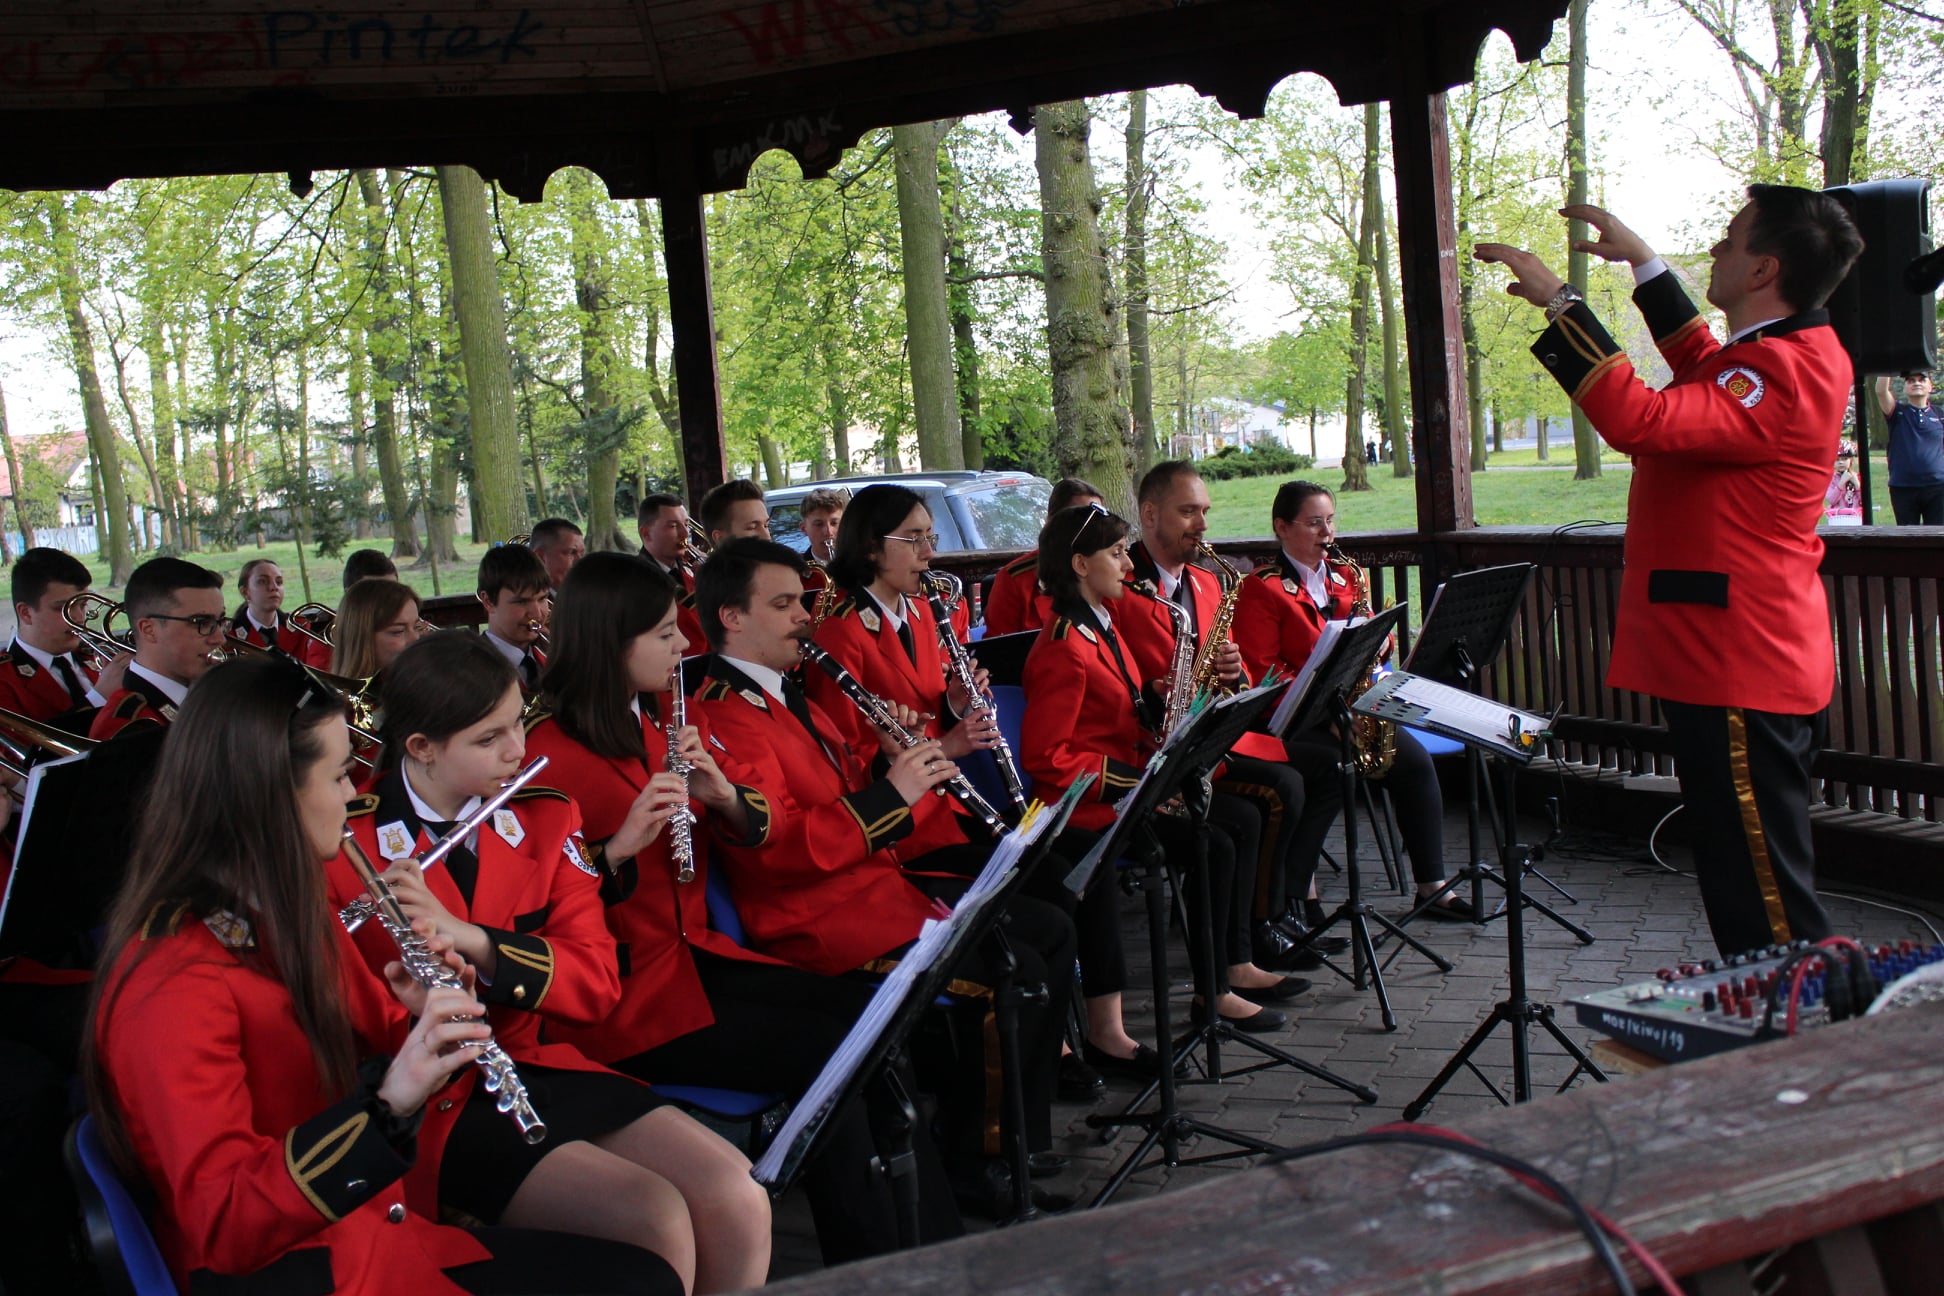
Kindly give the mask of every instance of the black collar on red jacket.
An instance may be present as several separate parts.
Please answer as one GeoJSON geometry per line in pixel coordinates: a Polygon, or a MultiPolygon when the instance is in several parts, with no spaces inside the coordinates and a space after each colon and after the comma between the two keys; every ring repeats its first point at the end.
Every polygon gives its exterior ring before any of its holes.
{"type": "Polygon", "coordinates": [[[1828,326],[1831,322],[1829,311],[1819,308],[1771,322],[1728,344],[1730,346],[1779,338],[1814,327],[1828,326]]]}
{"type": "Polygon", "coordinates": [[[175,714],[176,704],[161,688],[146,678],[132,671],[126,671],[121,687],[142,697],[149,708],[164,717],[170,717],[175,714]]]}

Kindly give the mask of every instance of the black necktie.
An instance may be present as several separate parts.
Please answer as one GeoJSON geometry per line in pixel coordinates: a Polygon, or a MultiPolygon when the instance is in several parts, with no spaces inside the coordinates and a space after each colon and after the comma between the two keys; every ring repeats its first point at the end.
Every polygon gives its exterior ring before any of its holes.
{"type": "Polygon", "coordinates": [[[830,747],[814,723],[806,696],[791,680],[786,677],[782,680],[782,694],[786,707],[825,752],[834,764],[839,764],[830,747]]]}
{"type": "Polygon", "coordinates": [[[537,689],[539,672],[538,663],[533,653],[530,649],[523,652],[518,667],[523,688],[530,693],[537,689]]]}
{"type": "Polygon", "coordinates": [[[907,618],[896,626],[897,635],[909,659],[915,664],[915,642],[909,621],[907,618]]]}
{"type": "Polygon", "coordinates": [[[1186,611],[1188,624],[1198,629],[1197,607],[1187,570],[1185,567],[1173,593],[1173,601],[1186,611]]]}
{"type": "MultiPolygon", "coordinates": [[[[462,844],[454,847],[444,857],[445,864],[468,907],[471,906],[478,873],[478,860],[473,851],[462,844]]],[[[455,830],[456,821],[427,821],[423,826],[433,837],[435,844],[455,830]]]]}
{"type": "Polygon", "coordinates": [[[72,701],[78,706],[86,702],[87,689],[73,665],[65,654],[53,655],[51,659],[54,670],[59,676],[72,701]]]}

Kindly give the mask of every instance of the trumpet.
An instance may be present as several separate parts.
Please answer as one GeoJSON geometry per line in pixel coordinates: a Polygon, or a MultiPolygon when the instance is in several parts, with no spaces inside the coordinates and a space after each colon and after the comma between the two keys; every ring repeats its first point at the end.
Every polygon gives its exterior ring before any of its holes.
{"type": "Polygon", "coordinates": [[[70,734],[9,710],[0,709],[0,769],[24,779],[35,762],[33,754],[37,751],[53,758],[69,757],[89,751],[99,745],[96,741],[70,734]]]}
{"type": "MultiPolygon", "coordinates": [[[[831,677],[869,723],[903,748],[909,748],[923,741],[922,734],[906,729],[896,718],[884,700],[872,694],[829,653],[813,642],[805,641],[801,647],[803,659],[816,665],[831,677]]],[[[982,821],[996,838],[1008,830],[1005,822],[962,773],[936,788],[940,795],[951,795],[982,821]]]]}
{"type": "Polygon", "coordinates": [[[62,604],[61,615],[64,623],[98,659],[104,662],[133,651],[133,628],[118,634],[112,630],[112,620],[116,615],[125,613],[125,606],[93,591],[81,591],[62,604]]]}
{"type": "Polygon", "coordinates": [[[684,561],[692,567],[702,563],[714,547],[706,531],[692,518],[687,518],[686,523],[688,538],[684,543],[683,552],[684,561]]]}
{"type": "Polygon", "coordinates": [[[311,602],[303,605],[288,614],[289,624],[303,634],[327,648],[334,648],[334,642],[329,636],[336,623],[336,609],[319,602],[311,602]]]}
{"type": "MultiPolygon", "coordinates": [[[[997,720],[996,709],[978,685],[975,666],[967,650],[956,634],[951,618],[952,609],[962,596],[964,584],[953,574],[940,571],[927,571],[920,574],[920,582],[932,609],[942,652],[951,675],[958,680],[969,699],[969,707],[987,709],[997,720]]],[[[1028,807],[1028,797],[1012,751],[1002,731],[993,752],[1008,798],[1022,816],[1028,807]]]]}

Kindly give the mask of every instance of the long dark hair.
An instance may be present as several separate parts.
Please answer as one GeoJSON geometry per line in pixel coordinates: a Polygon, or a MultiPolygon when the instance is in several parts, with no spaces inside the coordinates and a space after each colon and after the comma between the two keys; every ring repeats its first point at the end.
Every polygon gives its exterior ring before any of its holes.
{"type": "MultiPolygon", "coordinates": [[[[340,968],[326,881],[296,806],[297,792],[323,754],[326,726],[345,717],[345,704],[282,661],[248,656],[211,671],[196,684],[168,731],[156,773],[144,800],[127,875],[110,912],[87,1021],[106,1022],[129,975],[153,947],[139,939],[152,914],[185,905],[184,922],[224,910],[249,917],[256,945],[238,956],[282,981],[291,994],[293,1015],[311,1045],[323,1090],[336,1097],[351,1092],[356,1049],[339,982],[340,968]],[[116,967],[131,944],[136,949],[124,968],[116,967]]],[[[82,1042],[82,1066],[92,1110],[107,1146],[126,1170],[136,1168],[91,1031],[82,1042]]]]}
{"type": "Polygon", "coordinates": [[[653,562],[617,552],[598,552],[583,558],[569,573],[558,594],[550,627],[551,648],[542,687],[547,704],[563,733],[595,753],[610,758],[644,757],[642,730],[627,707],[634,690],[624,662],[634,640],[661,624],[675,598],[674,584],[653,562]]]}
{"type": "Polygon", "coordinates": [[[1074,555],[1090,555],[1110,548],[1129,534],[1127,521],[1100,506],[1091,504],[1061,510],[1047,522],[1040,533],[1037,565],[1039,578],[1055,607],[1067,608],[1084,602],[1078,575],[1073,571],[1071,560],[1074,555]]]}
{"type": "Polygon", "coordinates": [[[332,673],[355,679],[368,678],[378,672],[375,636],[380,630],[394,622],[408,604],[418,606],[418,596],[412,588],[394,579],[369,576],[346,590],[340,604],[332,637],[335,644],[331,668],[332,673]]]}
{"type": "Polygon", "coordinates": [[[480,635],[463,629],[436,632],[404,649],[386,672],[382,686],[381,769],[388,771],[402,763],[408,738],[417,733],[440,742],[484,719],[498,707],[518,678],[514,665],[480,635]]]}
{"type": "Polygon", "coordinates": [[[877,557],[884,547],[883,537],[896,529],[916,507],[929,507],[921,495],[905,487],[891,484],[877,484],[865,488],[856,494],[844,512],[834,544],[833,556],[827,566],[828,577],[836,584],[854,593],[863,590],[877,578],[877,557]]]}

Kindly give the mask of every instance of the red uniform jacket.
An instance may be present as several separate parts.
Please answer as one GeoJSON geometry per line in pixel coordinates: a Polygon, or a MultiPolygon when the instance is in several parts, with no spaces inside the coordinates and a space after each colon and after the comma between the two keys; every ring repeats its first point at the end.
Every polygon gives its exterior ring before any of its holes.
{"type": "Polygon", "coordinates": [[[1003,567],[995,578],[984,608],[984,623],[989,637],[1040,629],[1052,619],[1050,598],[1040,586],[1038,575],[1038,550],[1026,554],[1003,567]]]}
{"type": "Polygon", "coordinates": [[[1607,684],[1689,704],[1742,707],[1793,715],[1816,713],[1829,703],[1835,675],[1827,599],[1818,571],[1824,547],[1815,530],[1850,393],[1852,366],[1821,309],[1778,321],[1726,347],[1718,344],[1671,272],[1639,286],[1634,299],[1675,377],[1662,392],[1645,387],[1622,351],[1583,302],[1565,311],[1532,348],[1610,444],[1634,457],[1623,581],[1607,684]]]}
{"type": "MultiPolygon", "coordinates": [[[[436,1185],[439,1155],[475,1068],[466,1068],[425,1107],[416,1147],[399,1148],[384,1134],[385,1115],[363,1087],[346,1099],[322,1091],[308,1042],[293,1017],[291,996],[265,957],[252,951],[246,924],[221,914],[212,926],[179,908],[158,911],[118,966],[145,955],[106,1003],[95,1030],[109,1092],[158,1204],[151,1218],[157,1241],[183,1291],[197,1272],[257,1276],[250,1292],[457,1293],[440,1270],[485,1259],[489,1254],[469,1233],[435,1223],[434,1204],[418,1190],[436,1185]]],[[[343,938],[341,995],[363,1058],[387,1059],[407,1035],[406,1015],[385,986],[356,967],[357,953],[343,938]]]]}
{"type": "Polygon", "coordinates": [[[169,725],[176,714],[176,706],[149,681],[131,671],[124,676],[124,685],[108,696],[91,723],[87,737],[98,741],[109,739],[127,730],[169,725]]]}
{"type": "Polygon", "coordinates": [[[328,671],[333,651],[331,646],[307,635],[293,624],[289,614],[279,610],[277,614],[277,629],[275,635],[267,635],[249,621],[246,609],[240,609],[228,624],[231,637],[245,640],[276,651],[317,669],[328,671]]]}
{"type": "Polygon", "coordinates": [[[709,647],[700,622],[695,600],[695,574],[688,566],[679,566],[671,576],[678,577],[679,593],[677,611],[677,625],[688,644],[684,655],[695,655],[707,652],[709,647]]]}
{"type": "Polygon", "coordinates": [[[1347,619],[1361,590],[1356,569],[1348,565],[1325,564],[1329,607],[1320,609],[1311,597],[1299,572],[1280,556],[1276,562],[1258,567],[1246,577],[1234,620],[1234,637],[1251,677],[1259,678],[1273,667],[1292,677],[1303,668],[1321,635],[1325,621],[1347,619]]]}
{"type": "Polygon", "coordinates": [[[709,676],[690,711],[706,715],[724,774],[740,785],[761,789],[769,809],[768,838],[755,846],[723,845],[718,857],[754,947],[809,971],[832,975],[850,971],[915,939],[925,918],[937,916],[933,903],[906,878],[899,859],[965,841],[952,813],[930,794],[910,808],[887,779],[872,779],[865,759],[837,739],[842,731],[830,714],[812,701],[808,704],[813,723],[834,752],[732,665],[713,657],[709,676]]]}
{"type": "MultiPolygon", "coordinates": [[[[594,861],[603,874],[601,889],[607,927],[616,940],[621,981],[621,1006],[591,1027],[554,1029],[549,1036],[577,1046],[597,1061],[616,1063],[714,1023],[715,1018],[697,974],[692,951],[697,948],[725,957],[772,962],[709,927],[706,896],[710,851],[707,814],[698,803],[690,803],[699,819],[692,832],[695,876],[689,883],[678,885],[666,830],[638,856],[615,867],[604,848],[653,774],[667,769],[665,733],[644,709],[642,725],[647,759],[601,757],[567,735],[554,717],[542,715],[528,728],[527,757],[549,756],[548,778],[575,789],[594,861]]],[[[751,818],[751,838],[743,844],[756,847],[767,835],[767,798],[746,787],[742,796],[751,818]]],[[[707,721],[698,713],[690,716],[708,741],[707,721]]]]}
{"type": "MultiPolygon", "coordinates": [[[[0,708],[39,721],[57,723],[66,717],[77,723],[83,716],[92,716],[92,705],[84,697],[79,700],[71,698],[59,674],[41,666],[16,642],[9,647],[6,660],[0,662],[0,708]]],[[[70,654],[68,658],[85,687],[95,683],[98,672],[79,660],[79,654],[70,654]]]]}
{"type": "MultiPolygon", "coordinates": [[[[614,1010],[621,997],[615,944],[604,923],[596,869],[580,836],[580,814],[573,800],[561,792],[530,786],[476,834],[477,881],[470,901],[461,892],[446,861],[426,874],[431,891],[456,918],[485,928],[498,956],[492,983],[480,982],[477,996],[487,1005],[497,1041],[513,1060],[573,1070],[600,1070],[576,1047],[551,1041],[557,1026],[593,1026],[614,1010]]],[[[433,841],[416,819],[397,770],[380,777],[374,789],[351,803],[349,825],[376,868],[405,853],[421,854],[433,841]]],[[[355,942],[375,973],[397,957],[394,942],[375,921],[359,930],[355,942]]],[[[327,870],[333,907],[367,893],[342,853],[327,870]]]]}
{"type": "MultiPolygon", "coordinates": [[[[1098,775],[1088,800],[1075,808],[1071,822],[1082,829],[1099,830],[1114,821],[1114,806],[1138,780],[1142,763],[1151,749],[1151,740],[1135,710],[1134,699],[1140,685],[1130,660],[1124,671],[1090,609],[1076,609],[1069,615],[1059,615],[1041,631],[1026,660],[1023,682],[1027,702],[1022,723],[1020,761],[1033,780],[1033,796],[1050,805],[1082,774],[1098,775]]],[[[1130,591],[1121,601],[1139,597],[1130,591]]]]}
{"type": "MultiPolygon", "coordinates": [[[[938,738],[953,720],[946,704],[946,668],[929,599],[905,599],[905,613],[915,649],[908,655],[895,630],[869,595],[855,596],[839,591],[814,640],[876,696],[937,717],[925,726],[927,736],[938,738]]],[[[804,671],[806,692],[839,723],[847,741],[867,760],[879,751],[875,731],[829,676],[812,666],[804,671]]]]}

